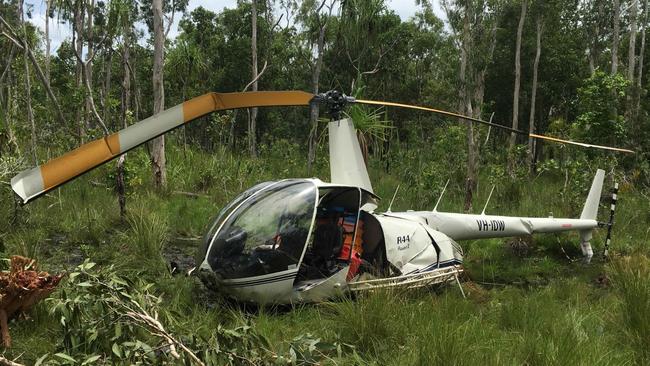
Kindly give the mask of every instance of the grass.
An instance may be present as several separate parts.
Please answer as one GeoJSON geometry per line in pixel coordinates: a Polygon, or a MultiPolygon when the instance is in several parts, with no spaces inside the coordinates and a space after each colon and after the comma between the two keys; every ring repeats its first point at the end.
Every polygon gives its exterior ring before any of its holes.
{"type": "MultiPolygon", "coordinates": [[[[109,174],[115,165],[105,166],[16,211],[8,187],[2,186],[0,197],[0,255],[22,254],[37,258],[44,270],[65,271],[88,258],[102,266],[116,264],[120,272],[155,284],[153,290],[163,298],[161,313],[168,329],[186,341],[196,336],[211,340],[218,327],[234,328],[249,324],[267,341],[270,352],[287,355],[297,340],[306,338],[337,345],[342,352],[324,357],[323,364],[356,365],[430,365],[435,364],[470,365],[570,365],[579,364],[622,365],[650,363],[650,255],[647,245],[650,219],[647,197],[631,187],[621,193],[613,242],[614,259],[608,263],[595,256],[592,265],[581,264],[578,234],[540,235],[521,248],[499,239],[463,242],[467,278],[463,285],[468,298],[464,299],[456,287],[406,292],[382,291],[330,303],[297,306],[292,309],[243,309],[207,292],[195,278],[169,275],[162,252],[172,249],[190,253],[199,249],[194,242],[176,239],[200,237],[218,210],[243,189],[262,181],[308,175],[300,147],[284,142],[262,147],[261,158],[253,161],[222,149],[209,153],[191,149],[184,151],[168,144],[169,186],[162,193],[149,190],[150,173],[145,152],[141,148],[128,154],[129,177],[128,218],[121,222],[109,174]],[[198,193],[190,197],[181,192],[198,193]]],[[[398,184],[402,184],[392,210],[432,209],[448,176],[453,178],[438,210],[462,212],[463,167],[441,158],[445,152],[399,148],[387,172],[383,163],[371,158],[370,173],[376,193],[383,198],[379,210],[385,210],[398,184]]],[[[511,181],[488,166],[481,173],[478,192],[474,198],[474,212],[481,211],[493,182],[497,185],[487,213],[535,216],[577,216],[590,183],[576,177],[565,186],[565,177],[558,172],[545,173],[530,181],[511,181]]],[[[47,311],[47,303],[41,303],[30,313],[31,319],[10,324],[15,347],[4,351],[5,356],[31,365],[40,355],[59,352],[60,324],[47,311]]],[[[329,173],[325,150],[320,150],[313,175],[327,180],[329,173]]],[[[601,252],[605,231],[599,231],[592,242],[596,253],[601,252]]],[[[605,221],[607,212],[604,207],[600,218],[605,221]]]]}

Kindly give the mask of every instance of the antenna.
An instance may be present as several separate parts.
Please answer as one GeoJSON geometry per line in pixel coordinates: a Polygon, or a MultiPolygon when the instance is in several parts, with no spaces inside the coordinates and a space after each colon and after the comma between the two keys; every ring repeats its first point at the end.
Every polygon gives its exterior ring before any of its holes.
{"type": "Polygon", "coordinates": [[[439,197],[433,210],[431,211],[436,212],[437,210],[437,208],[439,204],[441,201],[442,197],[443,197],[447,187],[450,180],[448,179],[439,197]]]}
{"type": "Polygon", "coordinates": [[[390,204],[387,211],[388,212],[390,213],[392,208],[392,205],[395,199],[397,194],[400,187],[400,184],[398,184],[398,185],[391,200],[390,204]]]}
{"type": "Polygon", "coordinates": [[[491,198],[493,192],[495,188],[494,184],[491,190],[487,200],[483,209],[481,213],[481,215],[485,215],[485,211],[488,205],[491,198]]]}

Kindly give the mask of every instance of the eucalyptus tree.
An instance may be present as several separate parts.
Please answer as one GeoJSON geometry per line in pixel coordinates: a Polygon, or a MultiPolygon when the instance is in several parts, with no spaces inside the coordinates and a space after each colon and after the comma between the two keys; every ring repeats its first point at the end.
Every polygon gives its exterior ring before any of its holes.
{"type": "MultiPolygon", "coordinates": [[[[311,69],[311,92],[317,95],[320,91],[319,87],[321,71],[323,66],[323,59],[326,37],[328,26],[331,22],[332,14],[337,4],[337,0],[309,0],[302,2],[300,8],[299,17],[307,36],[310,53],[315,57],[310,57],[311,69]]],[[[307,165],[308,171],[310,174],[316,155],[316,148],[318,133],[318,127],[319,107],[313,103],[310,108],[310,130],[308,144],[308,160],[307,165]]]]}
{"type": "MultiPolygon", "coordinates": [[[[485,92],[485,78],[497,43],[496,32],[502,5],[500,1],[467,0],[469,1],[444,1],[443,4],[460,53],[459,64],[459,93],[458,104],[460,113],[470,115],[478,118],[482,117],[485,92]]],[[[478,149],[478,138],[475,125],[464,121],[458,121],[467,125],[466,134],[468,150],[467,173],[464,206],[465,211],[471,211],[474,193],[477,187],[479,158],[478,149]]]]}

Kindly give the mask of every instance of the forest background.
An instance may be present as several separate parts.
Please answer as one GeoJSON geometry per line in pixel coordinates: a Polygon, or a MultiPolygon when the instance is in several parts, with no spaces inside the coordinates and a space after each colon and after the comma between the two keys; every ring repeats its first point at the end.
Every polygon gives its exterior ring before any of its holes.
{"type": "MultiPolygon", "coordinates": [[[[5,356],[30,363],[173,362],[164,336],[123,316],[125,298],[133,298],[144,309],[161,315],[161,325],[191,349],[179,356],[190,364],[192,351],[207,363],[422,363],[453,359],[455,363],[647,363],[650,338],[650,261],[646,258],[650,203],[650,153],[646,31],[648,20],[648,0],[467,0],[417,1],[415,16],[403,20],[382,0],[240,1],[218,13],[201,7],[188,11],[188,0],[44,0],[39,3],[5,0],[0,4],[0,253],[6,257],[17,253],[38,259],[46,270],[74,272],[49,301],[36,307],[32,321],[14,323],[14,346],[5,356]],[[636,150],[629,155],[524,139],[493,128],[408,110],[356,107],[349,110],[359,131],[376,193],[390,198],[399,183],[402,187],[393,209],[431,209],[448,178],[450,190],[441,207],[450,211],[475,212],[482,207],[492,185],[497,188],[487,211],[501,214],[577,216],[596,168],[607,169],[607,185],[621,184],[621,203],[612,262],[599,260],[590,266],[577,265],[577,236],[559,235],[531,239],[477,241],[465,244],[469,301],[450,289],[441,293],[377,294],[355,300],[278,312],[244,310],[210,295],[194,279],[168,274],[171,260],[183,271],[191,267],[201,234],[213,215],[240,191],[263,180],[311,176],[329,179],[324,116],[316,108],[276,108],[221,112],[206,116],[153,141],[26,206],[17,206],[8,183],[16,173],[196,96],[212,91],[295,90],[317,93],[335,88],[356,97],[432,106],[540,134],[636,150]],[[50,26],[69,27],[70,35],[52,52],[50,26]],[[35,27],[34,7],[46,8],[45,28],[35,27]],[[602,353],[583,350],[585,344],[597,344],[602,353]],[[414,331],[404,336],[404,323],[414,331]]],[[[604,238],[601,232],[593,241],[600,252],[604,238]]]]}

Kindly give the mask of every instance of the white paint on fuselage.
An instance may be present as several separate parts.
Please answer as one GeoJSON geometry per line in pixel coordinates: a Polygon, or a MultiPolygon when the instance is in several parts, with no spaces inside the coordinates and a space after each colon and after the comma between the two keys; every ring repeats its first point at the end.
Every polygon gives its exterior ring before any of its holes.
{"type": "Polygon", "coordinates": [[[580,231],[591,230],[597,227],[597,221],[588,219],[548,218],[517,217],[489,215],[477,215],[453,213],[424,211],[411,211],[390,214],[394,216],[407,217],[416,217],[423,220],[432,228],[445,234],[454,240],[467,240],[518,236],[539,233],[553,233],[567,231],[580,231]]]}

